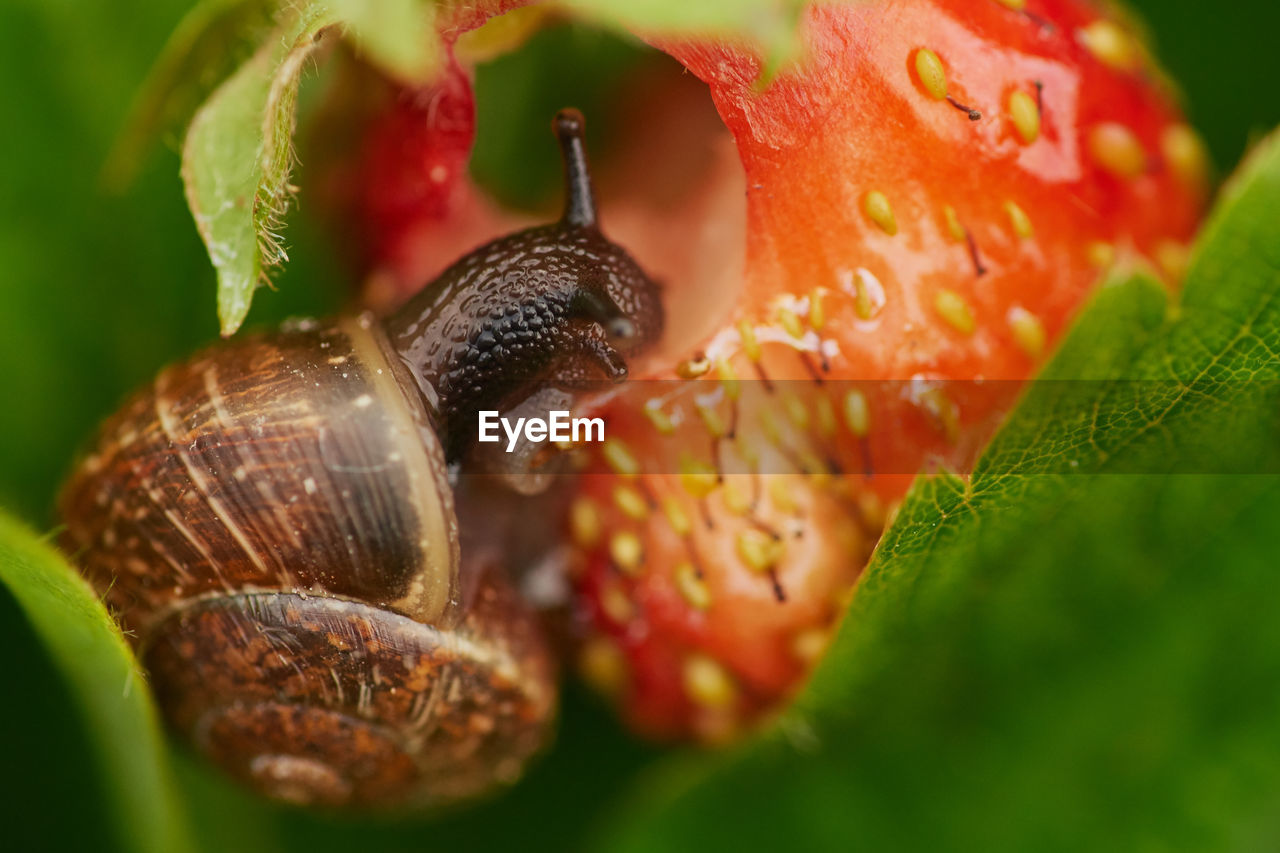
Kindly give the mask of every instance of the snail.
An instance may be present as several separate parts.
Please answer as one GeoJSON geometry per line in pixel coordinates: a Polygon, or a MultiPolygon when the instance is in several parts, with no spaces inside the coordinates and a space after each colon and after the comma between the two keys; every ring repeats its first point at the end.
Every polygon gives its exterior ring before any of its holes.
{"type": "Polygon", "coordinates": [[[61,492],[62,543],[119,618],[145,667],[168,726],[232,776],[272,798],[302,804],[362,807],[448,803],[515,779],[545,739],[556,708],[555,666],[532,614],[502,567],[463,560],[453,491],[481,409],[513,408],[549,390],[571,393],[589,382],[626,377],[626,358],[659,334],[663,320],[656,286],[598,227],[579,112],[564,109],[553,121],[564,161],[566,200],[561,221],[499,238],[458,260],[385,322],[366,315],[287,324],[276,331],[222,343],[164,371],[106,422],[61,492]]]}

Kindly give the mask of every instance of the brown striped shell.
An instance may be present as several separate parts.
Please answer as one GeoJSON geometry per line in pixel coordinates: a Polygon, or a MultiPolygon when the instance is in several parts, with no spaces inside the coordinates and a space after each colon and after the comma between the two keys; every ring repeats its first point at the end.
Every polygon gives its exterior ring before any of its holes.
{"type": "Polygon", "coordinates": [[[553,666],[532,618],[494,566],[459,569],[458,529],[443,453],[417,387],[375,323],[363,317],[328,325],[304,324],[218,346],[167,370],[104,425],[95,447],[73,474],[61,495],[65,545],[129,631],[170,725],[233,775],[272,797],[302,803],[375,806],[452,801],[514,778],[544,740],[555,703],[553,666]]]}

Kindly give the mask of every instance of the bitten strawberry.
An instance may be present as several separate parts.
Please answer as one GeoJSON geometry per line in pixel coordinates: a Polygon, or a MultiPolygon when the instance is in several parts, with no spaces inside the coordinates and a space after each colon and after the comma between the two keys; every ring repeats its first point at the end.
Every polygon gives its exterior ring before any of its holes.
{"type": "MultiPolygon", "coordinates": [[[[654,367],[632,365],[641,380],[595,407],[608,422],[605,446],[586,449],[599,473],[584,476],[563,522],[575,585],[580,670],[617,701],[630,723],[653,735],[717,740],[732,736],[779,706],[819,658],[892,509],[916,472],[934,465],[964,470],[1107,267],[1146,262],[1175,285],[1208,188],[1207,157],[1143,44],[1123,20],[1087,0],[884,0],[814,6],[804,15],[802,59],[771,80],[750,49],[714,41],[652,41],[705,83],[742,167],[702,144],[703,166],[682,172],[668,168],[683,149],[673,143],[704,117],[686,104],[687,85],[664,78],[665,107],[645,106],[632,134],[633,187],[670,189],[656,174],[683,175],[684,204],[661,198],[661,215],[603,188],[605,230],[665,281],[670,335],[654,367]]],[[[460,170],[474,124],[467,73],[457,64],[429,91],[402,94],[365,135],[348,216],[364,224],[373,302],[411,292],[457,253],[519,222],[485,201],[460,170]]],[[[440,32],[449,46],[489,14],[482,4],[442,13],[440,32]]]]}
{"type": "MultiPolygon", "coordinates": [[[[583,673],[617,700],[635,727],[662,736],[729,737],[779,705],[818,659],[886,519],[915,472],[932,463],[963,469],[1015,398],[1016,382],[1032,375],[1106,266],[1146,259],[1174,283],[1206,192],[1206,160],[1198,139],[1182,120],[1146,50],[1122,23],[1081,0],[897,0],[881,3],[815,7],[806,15],[804,63],[760,90],[761,62],[732,46],[701,43],[661,44],[706,84],[738,147],[748,186],[746,258],[731,317],[672,364],[599,407],[610,440],[595,453],[607,474],[586,476],[566,521],[574,545],[583,673]]],[[[672,283],[672,305],[678,309],[685,281],[672,283]]]]}

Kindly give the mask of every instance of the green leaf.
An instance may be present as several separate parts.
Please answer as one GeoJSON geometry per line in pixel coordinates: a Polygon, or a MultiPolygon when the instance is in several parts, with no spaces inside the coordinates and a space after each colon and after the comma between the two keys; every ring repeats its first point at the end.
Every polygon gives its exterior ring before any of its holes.
{"type": "Polygon", "coordinates": [[[188,201],[218,276],[218,312],[223,335],[234,333],[247,314],[254,289],[264,277],[266,268],[287,259],[279,234],[292,189],[289,182],[297,92],[302,71],[336,16],[314,5],[300,10],[199,109],[189,129],[183,153],[183,175],[188,201]]]}
{"type": "Polygon", "coordinates": [[[73,692],[96,752],[96,759],[126,850],[164,852],[194,849],[187,835],[186,819],[176,800],[163,739],[150,694],[127,643],[107,611],[86,583],[55,551],[5,514],[0,513],[0,581],[8,588],[73,692]]]}
{"type": "Polygon", "coordinates": [[[268,34],[256,54],[221,85],[196,113],[187,132],[183,153],[183,176],[190,208],[218,275],[218,315],[223,336],[232,334],[245,320],[255,288],[266,279],[267,271],[288,260],[281,232],[294,188],[290,183],[297,98],[302,75],[310,58],[335,26],[347,27],[366,56],[393,75],[421,83],[437,71],[440,58],[433,34],[434,7],[425,0],[395,0],[389,3],[371,3],[366,0],[333,0],[285,8],[283,24],[268,34]]]}
{"type": "Polygon", "coordinates": [[[442,59],[438,41],[430,36],[434,32],[435,4],[430,0],[328,0],[330,6],[366,59],[392,77],[408,84],[422,84],[432,79],[439,70],[442,59]]]}
{"type": "Polygon", "coordinates": [[[198,107],[224,79],[252,55],[252,48],[271,27],[274,3],[269,0],[201,0],[186,15],[172,34],[150,72],[103,167],[102,181],[108,187],[118,192],[131,183],[147,149],[157,138],[170,133],[181,133],[198,107]]]}
{"type": "Polygon", "coordinates": [[[794,710],[767,736],[725,759],[669,769],[610,827],[603,846],[621,850],[731,848],[998,850],[1275,848],[1280,836],[1274,817],[1280,801],[1280,532],[1280,466],[1280,141],[1272,140],[1235,181],[1205,231],[1178,307],[1167,311],[1160,288],[1141,277],[1103,289],[967,479],[947,474],[920,479],[876,552],[838,638],[794,710]]]}
{"type": "Polygon", "coordinates": [[[777,65],[795,54],[798,47],[798,25],[806,3],[795,0],[750,0],[743,2],[690,2],[678,0],[565,0],[564,5],[586,18],[599,21],[624,30],[666,37],[696,37],[745,40],[763,50],[767,67],[776,70],[777,65]]]}

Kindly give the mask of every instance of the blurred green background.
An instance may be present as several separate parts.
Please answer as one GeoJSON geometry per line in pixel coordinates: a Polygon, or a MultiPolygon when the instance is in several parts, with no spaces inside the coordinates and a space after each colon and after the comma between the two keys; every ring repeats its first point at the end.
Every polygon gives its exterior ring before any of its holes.
{"type": "MultiPolygon", "coordinates": [[[[173,146],[156,151],[127,195],[101,193],[97,177],[107,150],[153,58],[189,4],[178,0],[152,0],[128,5],[62,0],[0,0],[0,102],[6,118],[0,140],[0,501],[41,530],[51,527],[51,497],[79,442],[128,389],[151,377],[159,365],[214,337],[213,274],[184,204],[173,146]]],[[[265,849],[415,849],[499,842],[518,824],[528,848],[565,849],[589,828],[589,816],[656,754],[622,736],[608,714],[570,689],[559,748],[509,798],[438,823],[379,826],[284,815],[247,802],[197,769],[183,767],[184,784],[198,791],[196,820],[203,831],[240,849],[252,841],[265,849]],[[236,827],[219,820],[230,802],[241,818],[236,827]]],[[[0,640],[8,689],[0,706],[0,753],[5,771],[0,784],[0,846],[14,850],[41,849],[54,838],[81,849],[97,849],[110,834],[74,710],[8,594],[0,592],[0,640]]],[[[1273,41],[1280,30],[1280,5],[1271,0],[1246,0],[1210,7],[1192,0],[1143,0],[1131,4],[1148,20],[1161,59],[1185,92],[1187,110],[1206,138],[1221,171],[1229,170],[1256,135],[1280,122],[1280,100],[1270,93],[1280,67],[1273,41]]],[[[515,171],[531,132],[543,135],[547,114],[564,103],[592,104],[602,98],[611,74],[621,73],[641,52],[635,45],[575,27],[541,36],[524,53],[480,70],[477,83],[481,107],[477,167],[482,178],[509,198],[531,201],[555,185],[556,161],[548,154],[542,175],[515,171]]],[[[275,292],[260,293],[250,323],[261,324],[289,314],[329,312],[341,303],[344,284],[322,236],[296,215],[289,228],[292,261],[275,292]]]]}

